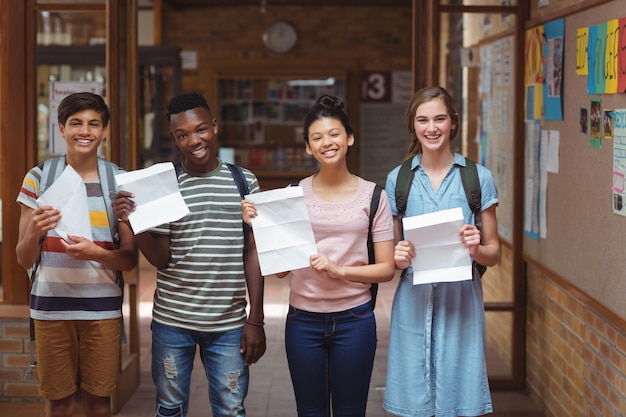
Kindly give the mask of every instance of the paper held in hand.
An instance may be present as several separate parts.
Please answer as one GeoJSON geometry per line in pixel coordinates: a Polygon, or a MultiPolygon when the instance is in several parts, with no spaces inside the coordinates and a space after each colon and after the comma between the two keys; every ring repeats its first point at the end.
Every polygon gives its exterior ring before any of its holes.
{"type": "Polygon", "coordinates": [[[472,268],[469,250],[463,245],[459,236],[459,232],[464,223],[462,208],[456,208],[415,216],[402,218],[405,239],[411,241],[415,247],[416,256],[412,261],[414,285],[428,283],[461,281],[472,279],[472,268]]]}
{"type": "Polygon", "coordinates": [[[170,161],[156,164],[150,167],[116,175],[115,179],[119,189],[133,193],[135,196],[134,200],[137,205],[136,210],[128,215],[130,224],[135,234],[163,224],[178,220],[190,212],[178,188],[178,182],[174,167],[170,161]]]}
{"type": "Polygon", "coordinates": [[[71,165],[67,165],[62,173],[46,191],[36,200],[39,206],[43,206],[48,205],[61,211],[61,218],[54,231],[67,242],[72,243],[68,236],[69,235],[81,236],[93,242],[93,240],[86,188],[84,182],[78,173],[73,169],[71,165]]]}
{"type": "Polygon", "coordinates": [[[310,263],[310,256],[317,253],[316,245],[301,187],[287,187],[248,195],[245,198],[254,202],[257,210],[257,217],[251,220],[262,274],[263,276],[308,267],[310,263]]]}

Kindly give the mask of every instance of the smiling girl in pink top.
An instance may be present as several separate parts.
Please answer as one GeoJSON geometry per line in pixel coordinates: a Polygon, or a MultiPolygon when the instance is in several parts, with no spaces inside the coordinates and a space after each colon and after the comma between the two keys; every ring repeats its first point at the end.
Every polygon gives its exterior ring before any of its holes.
{"type": "MultiPolygon", "coordinates": [[[[290,271],[290,304],[286,322],[285,338],[286,350],[299,416],[329,417],[331,412],[334,417],[349,416],[365,416],[367,399],[376,346],[376,326],[370,291],[371,284],[391,280],[394,274],[394,247],[393,220],[388,199],[383,192],[372,225],[372,238],[374,243],[375,263],[369,264],[367,245],[370,204],[375,185],[349,172],[346,159],[355,137],[342,103],[338,98],[325,95],[320,97],[305,118],[304,133],[306,152],[319,162],[319,172],[300,181],[319,253],[311,256],[309,267],[290,271]]],[[[257,214],[253,202],[244,199],[242,206],[246,223],[257,214]]],[[[284,277],[287,271],[276,276],[284,277]]]]}

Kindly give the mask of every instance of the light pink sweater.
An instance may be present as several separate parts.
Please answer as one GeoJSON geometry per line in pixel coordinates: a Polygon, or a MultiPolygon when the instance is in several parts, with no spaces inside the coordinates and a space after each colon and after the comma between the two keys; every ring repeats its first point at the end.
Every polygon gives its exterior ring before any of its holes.
{"type": "MultiPolygon", "coordinates": [[[[343,202],[328,202],[320,200],[312,191],[312,176],[303,179],[299,184],[302,186],[318,250],[338,265],[355,266],[368,264],[367,239],[371,198],[375,184],[358,177],[359,181],[359,189],[351,199],[343,202]]],[[[326,273],[317,272],[308,267],[292,271],[290,275],[290,304],[299,309],[314,312],[334,312],[343,311],[363,304],[370,300],[369,284],[332,278],[326,273]]],[[[374,242],[393,240],[393,221],[389,203],[386,193],[382,191],[378,210],[373,221],[372,234],[374,242]]]]}

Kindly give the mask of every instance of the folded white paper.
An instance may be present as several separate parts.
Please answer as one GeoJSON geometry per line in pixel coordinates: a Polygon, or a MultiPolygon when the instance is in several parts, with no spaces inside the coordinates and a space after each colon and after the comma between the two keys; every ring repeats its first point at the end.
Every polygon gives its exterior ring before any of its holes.
{"type": "Polygon", "coordinates": [[[163,224],[178,220],[190,212],[179,190],[177,178],[173,164],[169,162],[155,164],[150,167],[116,175],[115,179],[119,189],[133,193],[135,196],[134,200],[137,205],[136,209],[127,216],[135,234],[163,224]]]}
{"type": "Polygon", "coordinates": [[[54,230],[65,240],[69,242],[68,234],[77,236],[81,236],[93,242],[93,240],[86,189],[84,182],[78,173],[68,164],[62,173],[53,183],[36,201],[39,206],[49,205],[61,211],[61,219],[54,230]]]}
{"type": "Polygon", "coordinates": [[[273,190],[247,195],[246,198],[254,202],[257,209],[257,217],[251,220],[262,274],[267,275],[308,267],[310,263],[310,256],[317,253],[316,245],[301,187],[285,187],[287,188],[273,190]]]}
{"type": "Polygon", "coordinates": [[[459,231],[464,223],[462,208],[456,208],[415,216],[403,218],[404,237],[415,245],[416,257],[412,260],[413,272],[413,281],[414,285],[427,283],[459,281],[472,279],[472,271],[471,260],[468,249],[463,245],[459,236],[459,231]]]}

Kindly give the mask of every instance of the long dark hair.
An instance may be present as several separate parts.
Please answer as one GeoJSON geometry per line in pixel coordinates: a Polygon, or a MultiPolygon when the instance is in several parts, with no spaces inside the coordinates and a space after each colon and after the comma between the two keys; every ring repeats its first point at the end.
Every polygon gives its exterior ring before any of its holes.
{"type": "Polygon", "coordinates": [[[427,87],[417,91],[413,96],[407,110],[406,119],[408,128],[412,136],[410,145],[405,160],[409,159],[422,152],[422,148],[415,131],[414,121],[416,112],[420,105],[435,99],[440,99],[444,104],[454,127],[451,132],[450,137],[450,144],[458,132],[459,126],[459,116],[455,108],[454,101],[448,91],[442,87],[427,87]]]}

